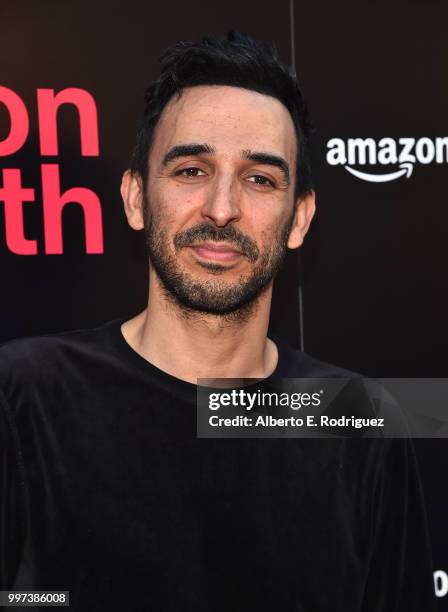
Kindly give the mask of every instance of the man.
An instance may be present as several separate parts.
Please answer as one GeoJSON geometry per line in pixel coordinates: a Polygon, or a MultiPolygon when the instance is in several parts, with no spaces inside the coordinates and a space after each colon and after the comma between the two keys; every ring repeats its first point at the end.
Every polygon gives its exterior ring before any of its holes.
{"type": "Polygon", "coordinates": [[[147,309],[128,321],[116,320],[95,329],[14,341],[1,347],[2,456],[1,589],[70,590],[70,605],[74,610],[300,611],[427,612],[433,608],[429,547],[419,480],[413,450],[408,440],[364,439],[198,439],[196,435],[196,386],[198,378],[332,377],[347,374],[267,337],[273,281],[287,249],[300,247],[316,209],[308,159],[308,126],[305,106],[294,75],[280,63],[271,47],[232,33],[225,40],[205,39],[197,44],[178,43],[164,53],[160,78],[149,88],[131,169],[124,174],[121,190],[128,223],[136,230],[144,229],[149,257],[150,284],[147,309]]]}

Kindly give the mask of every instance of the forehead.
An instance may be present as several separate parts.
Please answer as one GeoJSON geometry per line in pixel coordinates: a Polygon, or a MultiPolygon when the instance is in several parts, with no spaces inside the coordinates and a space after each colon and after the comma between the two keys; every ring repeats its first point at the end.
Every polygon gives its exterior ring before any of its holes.
{"type": "Polygon", "coordinates": [[[174,96],[166,106],[157,125],[151,153],[163,155],[170,147],[180,144],[193,142],[207,143],[214,147],[218,154],[234,154],[243,150],[265,151],[285,157],[292,162],[296,153],[296,138],[294,124],[287,108],[277,99],[267,95],[237,87],[223,86],[197,86],[184,89],[180,98],[174,96]]]}

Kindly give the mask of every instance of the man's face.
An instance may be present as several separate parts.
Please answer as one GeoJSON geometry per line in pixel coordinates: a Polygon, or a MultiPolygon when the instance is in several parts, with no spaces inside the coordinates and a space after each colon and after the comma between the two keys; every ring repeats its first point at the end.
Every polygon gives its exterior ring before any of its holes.
{"type": "Polygon", "coordinates": [[[295,220],[294,181],[296,162],[296,137],[292,120],[286,108],[275,98],[244,89],[224,86],[198,86],[184,90],[180,98],[174,97],[164,110],[157,126],[149,159],[149,174],[146,192],[143,197],[144,226],[151,263],[167,296],[185,309],[221,315],[246,311],[271,284],[282,262],[295,220]]]}

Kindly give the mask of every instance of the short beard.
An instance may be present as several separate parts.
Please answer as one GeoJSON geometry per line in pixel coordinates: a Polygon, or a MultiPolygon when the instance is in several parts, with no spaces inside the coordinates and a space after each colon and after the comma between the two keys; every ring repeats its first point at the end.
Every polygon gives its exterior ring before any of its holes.
{"type": "MultiPolygon", "coordinates": [[[[260,252],[256,244],[230,224],[222,229],[205,222],[194,226],[174,236],[173,242],[176,252],[191,244],[206,241],[222,241],[236,245],[255,267],[249,275],[241,275],[236,282],[230,283],[220,279],[210,279],[205,281],[195,280],[192,275],[181,270],[175,257],[169,250],[169,239],[165,230],[157,229],[149,212],[149,203],[145,197],[143,204],[145,238],[148,256],[155,271],[161,282],[163,291],[166,298],[181,309],[183,315],[189,317],[200,313],[221,317],[223,321],[230,323],[245,323],[255,311],[260,297],[269,287],[282,265],[286,252],[288,239],[294,218],[294,213],[276,235],[272,245],[260,252]]],[[[224,273],[228,268],[218,263],[200,263],[215,277],[224,273]]]]}

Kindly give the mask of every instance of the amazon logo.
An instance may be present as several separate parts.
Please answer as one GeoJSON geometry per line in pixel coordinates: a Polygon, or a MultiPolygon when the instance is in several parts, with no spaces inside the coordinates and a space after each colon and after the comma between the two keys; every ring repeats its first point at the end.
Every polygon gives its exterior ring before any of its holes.
{"type": "Polygon", "coordinates": [[[346,171],[359,179],[376,183],[382,183],[391,181],[401,178],[410,178],[415,164],[448,163],[448,137],[438,137],[434,138],[424,137],[418,138],[404,137],[397,139],[385,137],[377,141],[372,138],[350,138],[346,140],[339,138],[333,138],[328,141],[326,159],[328,164],[332,166],[342,165],[346,171]],[[372,172],[370,166],[376,166],[372,172]]]}

